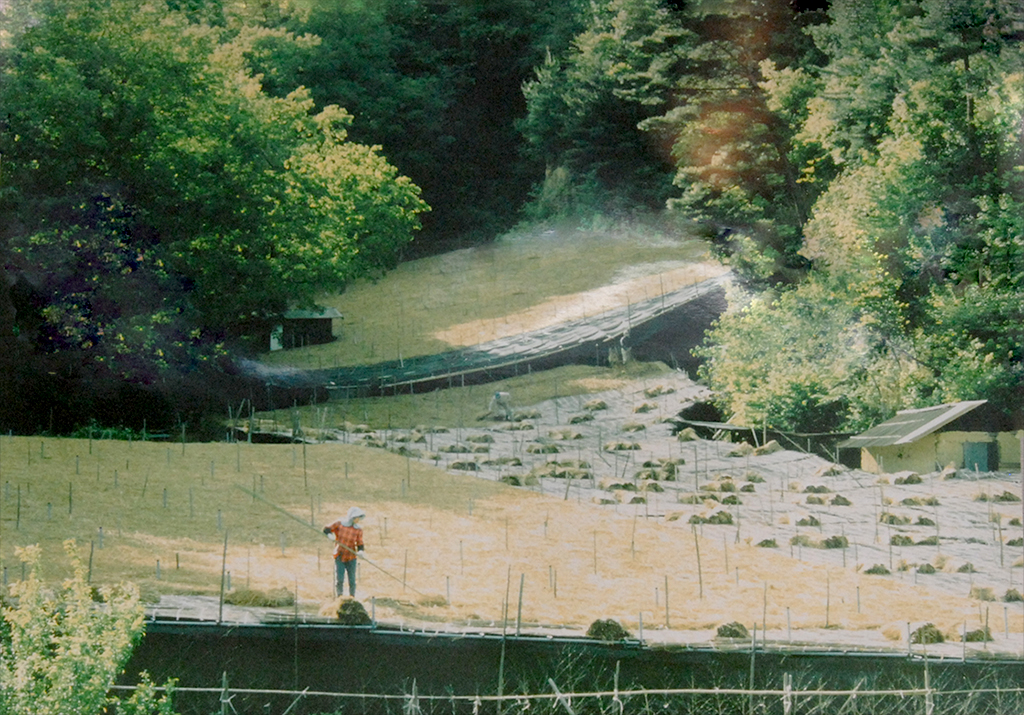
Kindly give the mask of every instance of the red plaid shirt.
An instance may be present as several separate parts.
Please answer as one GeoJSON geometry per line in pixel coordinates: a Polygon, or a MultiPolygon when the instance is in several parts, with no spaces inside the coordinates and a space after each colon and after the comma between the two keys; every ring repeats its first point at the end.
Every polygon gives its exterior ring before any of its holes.
{"type": "Polygon", "coordinates": [[[362,550],[363,544],[363,532],[361,528],[353,526],[344,526],[341,521],[337,521],[327,527],[334,535],[336,544],[333,556],[345,562],[357,559],[356,550],[362,550]]]}

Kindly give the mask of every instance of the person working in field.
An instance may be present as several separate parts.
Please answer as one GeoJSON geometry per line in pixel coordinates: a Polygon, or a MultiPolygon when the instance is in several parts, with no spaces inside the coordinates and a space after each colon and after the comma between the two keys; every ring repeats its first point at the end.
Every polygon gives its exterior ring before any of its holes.
{"type": "Polygon", "coordinates": [[[343,596],[343,583],[347,575],[349,587],[349,596],[354,598],[356,590],[356,579],[357,553],[364,551],[363,532],[359,524],[365,517],[365,513],[361,508],[354,506],[348,510],[346,517],[324,527],[322,532],[335,541],[334,557],[336,569],[335,596],[343,596]]]}
{"type": "Polygon", "coordinates": [[[509,392],[498,391],[492,396],[488,410],[490,415],[503,415],[505,420],[511,420],[512,416],[511,396],[509,392]]]}

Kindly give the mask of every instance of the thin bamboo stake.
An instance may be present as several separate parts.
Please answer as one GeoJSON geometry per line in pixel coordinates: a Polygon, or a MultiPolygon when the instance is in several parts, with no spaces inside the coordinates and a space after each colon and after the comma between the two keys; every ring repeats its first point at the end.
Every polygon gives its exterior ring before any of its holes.
{"type": "Polygon", "coordinates": [[[218,616],[217,624],[220,625],[223,621],[223,612],[226,578],[226,557],[228,541],[228,531],[225,529],[222,561],[221,584],[220,590],[218,616]]]}
{"type": "Polygon", "coordinates": [[[519,637],[521,633],[522,609],[525,574],[521,574],[519,592],[516,626],[516,636],[519,637]]]}
{"type": "Polygon", "coordinates": [[[830,624],[830,574],[826,569],[826,628],[828,628],[830,624]]]}
{"type": "Polygon", "coordinates": [[[755,659],[757,639],[757,625],[755,621],[753,625],[749,675],[749,688],[750,692],[748,696],[748,711],[749,715],[754,715],[754,694],[755,668],[755,659]]]}
{"type": "Polygon", "coordinates": [[[766,631],[766,621],[767,601],[768,583],[764,581],[763,600],[762,625],[762,633],[764,634],[766,631]]]}
{"type": "Polygon", "coordinates": [[[669,592],[668,577],[666,574],[664,578],[665,602],[665,617],[666,629],[670,629],[670,623],[669,616],[670,612],[669,605],[669,592]]]}
{"type": "Polygon", "coordinates": [[[695,541],[696,557],[698,570],[699,588],[699,597],[702,601],[703,595],[702,571],[701,566],[699,547],[699,540],[696,529],[694,526],[693,533],[695,541]]]}

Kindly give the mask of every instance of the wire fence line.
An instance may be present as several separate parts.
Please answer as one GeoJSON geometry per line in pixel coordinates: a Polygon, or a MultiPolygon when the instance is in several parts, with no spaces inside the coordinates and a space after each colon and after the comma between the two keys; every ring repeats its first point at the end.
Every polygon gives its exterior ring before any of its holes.
{"type": "Polygon", "coordinates": [[[263,377],[268,387],[324,387],[337,396],[353,396],[362,392],[381,394],[416,387],[418,392],[460,378],[464,383],[468,377],[514,372],[516,366],[572,353],[593,354],[598,364],[606,364],[608,346],[616,346],[631,335],[637,340],[642,339],[645,328],[652,330],[657,319],[692,303],[722,295],[731,278],[731,272],[702,279],[671,292],[597,313],[588,317],[570,320],[441,353],[401,358],[374,364],[331,368],[308,368],[270,369],[253,363],[253,368],[263,377]]]}
{"type": "MultiPolygon", "coordinates": [[[[882,696],[910,697],[928,695],[979,695],[983,694],[1024,695],[1024,688],[978,688],[951,690],[929,688],[828,690],[716,688],[646,689],[610,691],[541,693],[494,695],[446,695],[366,693],[350,693],[329,691],[265,689],[252,688],[194,687],[176,686],[169,689],[175,693],[203,693],[210,694],[227,692],[241,694],[322,697],[389,700],[406,700],[411,697],[427,701],[445,701],[488,702],[538,700],[551,700],[568,697],[578,699],[612,697],[656,696],[673,695],[737,695],[811,697],[838,696],[855,696],[859,697],[882,696]]],[[[135,691],[140,685],[114,685],[111,689],[119,691],[135,691]]],[[[165,686],[153,686],[153,690],[160,692],[168,690],[165,686]]]]}
{"type": "MultiPolygon", "coordinates": [[[[553,692],[522,693],[486,695],[482,694],[464,695],[449,694],[435,695],[417,693],[414,680],[412,692],[400,694],[335,692],[331,691],[295,690],[221,687],[174,687],[169,689],[174,693],[221,694],[221,702],[229,702],[229,695],[266,695],[297,698],[312,697],[365,700],[416,702],[520,703],[536,701],[557,701],[563,703],[582,700],[611,698],[614,702],[632,698],[676,696],[732,696],[778,698],[785,702],[805,698],[835,697],[840,698],[894,697],[902,699],[922,696],[927,702],[937,696],[975,696],[993,695],[1024,698],[1024,687],[1000,688],[943,689],[930,687],[890,689],[799,689],[788,686],[781,689],[713,688],[654,688],[575,692],[560,692],[552,682],[553,692]]],[[[132,685],[114,685],[112,690],[132,692],[139,687],[132,685]]],[[[155,691],[164,692],[169,688],[157,685],[155,691]]]]}

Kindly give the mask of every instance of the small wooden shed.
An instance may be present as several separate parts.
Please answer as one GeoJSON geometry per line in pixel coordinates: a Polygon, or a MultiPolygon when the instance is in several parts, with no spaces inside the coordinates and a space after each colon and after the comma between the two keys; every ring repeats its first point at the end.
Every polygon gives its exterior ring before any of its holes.
{"type": "Polygon", "coordinates": [[[290,310],[281,315],[281,322],[271,330],[269,350],[290,349],[310,345],[327,343],[334,340],[334,321],[344,317],[337,309],[328,307],[305,310],[290,310]]]}
{"type": "Polygon", "coordinates": [[[839,444],[840,449],[860,449],[862,470],[876,473],[910,471],[925,473],[939,470],[951,464],[958,468],[988,472],[1021,468],[1021,445],[1024,434],[1012,432],[1006,419],[985,408],[987,400],[974,400],[899,411],[893,418],[839,444]]]}

